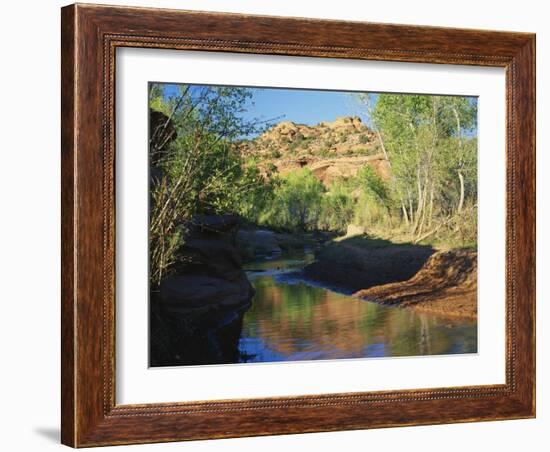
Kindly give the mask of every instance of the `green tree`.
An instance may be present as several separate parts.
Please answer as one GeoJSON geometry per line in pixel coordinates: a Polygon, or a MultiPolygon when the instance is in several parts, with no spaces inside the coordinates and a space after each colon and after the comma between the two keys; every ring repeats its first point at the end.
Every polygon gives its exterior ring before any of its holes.
{"type": "MultiPolygon", "coordinates": [[[[431,227],[436,215],[448,216],[460,213],[468,196],[474,199],[476,194],[472,188],[475,184],[476,146],[471,136],[476,127],[477,104],[475,100],[463,97],[389,94],[380,94],[371,115],[379,129],[387,158],[390,163],[394,179],[392,183],[393,194],[402,204],[403,220],[410,225],[410,232],[417,240],[425,236],[427,228],[431,227]]],[[[448,220],[443,218],[438,224],[448,220]]]]}
{"type": "Polygon", "coordinates": [[[391,217],[391,210],[393,202],[388,186],[377,174],[371,166],[365,165],[358,173],[355,182],[356,186],[359,191],[355,209],[355,221],[359,224],[369,227],[378,225],[383,226],[392,226],[391,217]]]}
{"type": "Polygon", "coordinates": [[[349,180],[339,179],[333,182],[328,192],[323,196],[321,204],[321,211],[318,225],[320,229],[325,230],[341,232],[345,232],[347,227],[352,221],[354,216],[355,204],[352,194],[353,186],[349,180]]]}
{"type": "Polygon", "coordinates": [[[246,165],[236,143],[244,136],[259,132],[262,127],[260,121],[244,119],[243,114],[252,96],[250,90],[240,88],[181,85],[171,87],[172,96],[167,94],[167,86],[163,84],[151,84],[149,96],[150,110],[162,113],[165,119],[151,131],[150,140],[151,189],[150,228],[150,273],[151,283],[154,288],[170,271],[176,261],[176,251],[182,244],[194,214],[243,213],[250,215],[259,215],[254,209],[260,190],[270,186],[266,178],[253,166],[246,165]],[[170,134],[172,141],[166,145],[166,130],[174,128],[175,134],[170,134]]]}
{"type": "Polygon", "coordinates": [[[273,199],[269,206],[260,217],[260,222],[271,227],[280,228],[295,231],[306,231],[316,229],[321,209],[321,202],[324,192],[324,188],[321,182],[313,175],[309,169],[301,169],[281,177],[274,191],[273,199]]]}

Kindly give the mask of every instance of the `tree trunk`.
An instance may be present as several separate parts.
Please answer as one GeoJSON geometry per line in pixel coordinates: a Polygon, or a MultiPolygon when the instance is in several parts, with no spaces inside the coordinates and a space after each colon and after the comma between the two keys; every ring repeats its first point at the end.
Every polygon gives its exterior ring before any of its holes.
{"type": "Polygon", "coordinates": [[[383,138],[377,125],[374,121],[374,114],[372,105],[368,93],[365,98],[364,98],[368,113],[371,120],[371,124],[379,140],[385,159],[388,163],[391,168],[391,163],[385,146],[383,138]]]}
{"type": "Polygon", "coordinates": [[[430,198],[428,215],[428,219],[427,228],[431,227],[432,223],[433,214],[434,196],[434,182],[432,181],[430,188],[430,198]]]}
{"type": "Polygon", "coordinates": [[[409,208],[409,219],[411,223],[412,223],[414,219],[413,212],[413,207],[412,196],[409,190],[408,194],[409,208]]]}
{"type": "Polygon", "coordinates": [[[404,219],[406,225],[409,226],[410,223],[409,220],[407,212],[407,209],[403,200],[401,202],[402,211],[403,215],[403,219],[404,219]]]}
{"type": "Polygon", "coordinates": [[[426,218],[426,205],[428,186],[428,181],[426,177],[423,190],[422,201],[422,212],[421,216],[417,230],[417,235],[421,235],[423,231],[424,225],[426,218]]]}
{"type": "Polygon", "coordinates": [[[464,190],[465,192],[464,183],[464,177],[460,171],[459,170],[458,175],[460,183],[460,196],[458,205],[457,210],[459,214],[462,210],[464,201],[464,190]]]}
{"type": "Polygon", "coordinates": [[[420,173],[420,168],[417,171],[417,193],[418,191],[417,208],[415,214],[414,222],[411,231],[413,235],[416,233],[419,223],[423,208],[423,191],[421,178],[420,173]]]}
{"type": "MultiPolygon", "coordinates": [[[[456,122],[456,126],[457,134],[459,142],[459,153],[460,157],[459,164],[459,169],[462,165],[462,149],[463,145],[462,140],[462,132],[461,127],[460,116],[456,108],[452,108],[453,112],[455,116],[456,122]]],[[[458,175],[460,183],[460,196],[457,211],[459,214],[462,210],[464,201],[464,177],[460,169],[458,171],[458,175]]]]}

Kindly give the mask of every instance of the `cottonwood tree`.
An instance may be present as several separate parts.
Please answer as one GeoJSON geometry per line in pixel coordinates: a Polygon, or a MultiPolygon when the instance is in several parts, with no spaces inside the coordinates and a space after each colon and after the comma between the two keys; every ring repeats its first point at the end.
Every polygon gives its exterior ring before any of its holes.
{"type": "Polygon", "coordinates": [[[476,125],[477,104],[475,99],[460,97],[390,94],[380,94],[372,111],[373,118],[380,132],[393,174],[392,186],[395,196],[401,201],[404,220],[409,226],[411,235],[417,239],[425,236],[426,228],[432,227],[436,216],[440,216],[437,227],[449,219],[454,214],[461,213],[467,196],[475,201],[476,153],[476,141],[472,138],[476,125]]]}

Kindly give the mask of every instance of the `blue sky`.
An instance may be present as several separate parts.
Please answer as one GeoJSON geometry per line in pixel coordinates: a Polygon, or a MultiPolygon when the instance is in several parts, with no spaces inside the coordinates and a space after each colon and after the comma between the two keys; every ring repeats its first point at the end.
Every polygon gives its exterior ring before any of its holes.
{"type": "MultiPolygon", "coordinates": [[[[370,123],[366,109],[356,99],[353,92],[279,88],[250,88],[254,94],[243,116],[248,119],[274,120],[274,122],[289,121],[302,124],[315,125],[322,121],[333,121],[340,116],[359,116],[366,124],[370,123]]],[[[177,95],[176,85],[166,84],[165,89],[165,96],[177,95]]],[[[373,99],[376,103],[376,94],[373,99]]]]}
{"type": "MultiPolygon", "coordinates": [[[[309,125],[315,125],[322,121],[332,121],[341,116],[360,116],[365,122],[367,118],[359,103],[355,101],[351,93],[339,91],[330,91],[278,88],[250,88],[253,93],[252,101],[248,106],[248,111],[243,115],[249,119],[256,118],[264,120],[279,118],[277,122],[284,120],[309,125]]],[[[172,96],[177,94],[176,85],[166,85],[165,96],[172,96]]]]}
{"type": "Polygon", "coordinates": [[[268,89],[256,89],[253,96],[254,103],[248,113],[251,118],[256,117],[263,119],[270,119],[283,116],[282,120],[286,120],[309,125],[315,125],[322,121],[332,121],[341,116],[359,116],[364,120],[368,120],[359,104],[350,93],[335,91],[303,90],[293,89],[268,89]]]}

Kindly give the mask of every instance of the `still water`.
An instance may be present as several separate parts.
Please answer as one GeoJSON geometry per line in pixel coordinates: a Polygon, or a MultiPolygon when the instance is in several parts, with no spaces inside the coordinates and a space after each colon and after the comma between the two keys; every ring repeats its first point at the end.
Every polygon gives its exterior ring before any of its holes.
{"type": "Polygon", "coordinates": [[[256,291],[251,307],[244,316],[239,346],[240,362],[261,362],[349,358],[407,356],[473,353],[477,352],[477,321],[464,319],[452,319],[395,307],[388,307],[357,299],[305,280],[301,277],[299,271],[313,256],[308,252],[292,257],[279,257],[247,264],[247,275],[256,291]]]}

